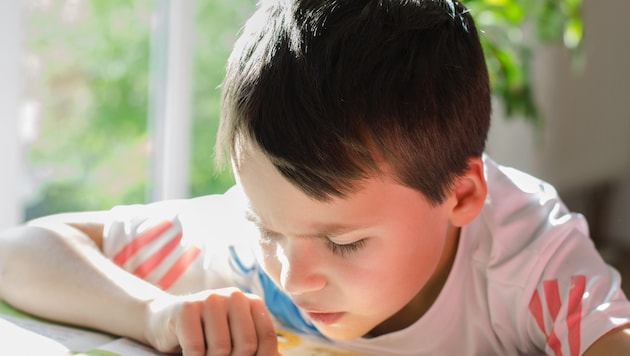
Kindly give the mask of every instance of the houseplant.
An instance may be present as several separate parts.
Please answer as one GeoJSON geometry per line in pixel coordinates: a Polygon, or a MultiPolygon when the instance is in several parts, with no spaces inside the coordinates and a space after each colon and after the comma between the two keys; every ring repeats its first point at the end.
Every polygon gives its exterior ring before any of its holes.
{"type": "Polygon", "coordinates": [[[503,102],[507,118],[519,116],[530,120],[536,125],[540,125],[543,121],[532,95],[531,61],[532,53],[540,43],[557,43],[563,45],[577,60],[583,36],[582,0],[466,0],[462,2],[469,8],[477,22],[488,63],[493,94],[503,102]]]}

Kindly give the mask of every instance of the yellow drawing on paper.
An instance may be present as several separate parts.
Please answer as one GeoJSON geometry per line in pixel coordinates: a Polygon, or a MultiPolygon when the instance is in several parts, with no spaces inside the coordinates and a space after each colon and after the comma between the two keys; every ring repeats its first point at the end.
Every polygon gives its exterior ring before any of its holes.
{"type": "Polygon", "coordinates": [[[360,354],[353,352],[341,350],[334,347],[334,345],[327,345],[321,341],[312,340],[306,336],[302,338],[300,335],[284,330],[277,330],[278,342],[278,346],[280,351],[283,356],[289,356],[293,355],[300,356],[359,356],[360,354]]]}

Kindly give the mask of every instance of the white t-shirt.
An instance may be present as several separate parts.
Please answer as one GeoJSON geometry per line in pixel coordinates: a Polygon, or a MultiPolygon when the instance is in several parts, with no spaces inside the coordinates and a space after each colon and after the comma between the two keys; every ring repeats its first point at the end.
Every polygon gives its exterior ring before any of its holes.
{"type": "MultiPolygon", "coordinates": [[[[406,329],[377,337],[334,342],[339,346],[371,355],[526,355],[534,354],[581,355],[596,339],[617,326],[630,323],[630,304],[621,290],[619,274],[602,260],[588,236],[588,226],[581,215],[569,212],[550,185],[516,170],[500,166],[484,156],[489,192],[483,211],[474,221],[462,229],[454,265],[439,297],[425,315],[406,329]]],[[[318,333],[312,324],[271,281],[261,269],[252,250],[258,232],[242,218],[246,200],[239,189],[233,188],[227,194],[142,205],[119,207],[112,210],[118,219],[105,230],[104,252],[122,267],[174,293],[187,293],[209,288],[236,286],[262,296],[271,312],[282,323],[306,333],[318,333]]]]}

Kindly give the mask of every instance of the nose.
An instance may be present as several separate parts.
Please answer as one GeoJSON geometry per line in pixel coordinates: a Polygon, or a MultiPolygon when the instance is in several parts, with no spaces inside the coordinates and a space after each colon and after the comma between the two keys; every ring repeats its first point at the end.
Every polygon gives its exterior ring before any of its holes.
{"type": "Polygon", "coordinates": [[[319,290],[323,288],[326,284],[326,280],[321,271],[322,262],[318,255],[314,240],[307,238],[287,238],[284,244],[279,246],[278,257],[281,266],[280,277],[280,282],[283,289],[288,293],[292,295],[298,295],[319,290]]]}

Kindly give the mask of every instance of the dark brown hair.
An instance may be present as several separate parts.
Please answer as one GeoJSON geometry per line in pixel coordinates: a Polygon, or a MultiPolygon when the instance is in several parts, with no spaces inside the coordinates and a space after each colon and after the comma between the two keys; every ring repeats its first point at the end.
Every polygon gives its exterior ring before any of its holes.
{"type": "Polygon", "coordinates": [[[277,0],[263,2],[246,24],[229,60],[223,85],[222,112],[217,149],[221,157],[227,148],[230,157],[236,157],[238,141],[244,140],[261,149],[283,176],[307,194],[319,200],[326,200],[333,196],[341,197],[353,191],[360,180],[380,174],[384,163],[399,182],[421,192],[434,204],[440,203],[456,177],[464,173],[469,158],[483,153],[490,122],[491,107],[487,69],[474,21],[464,6],[457,1],[441,0],[277,0]]]}

